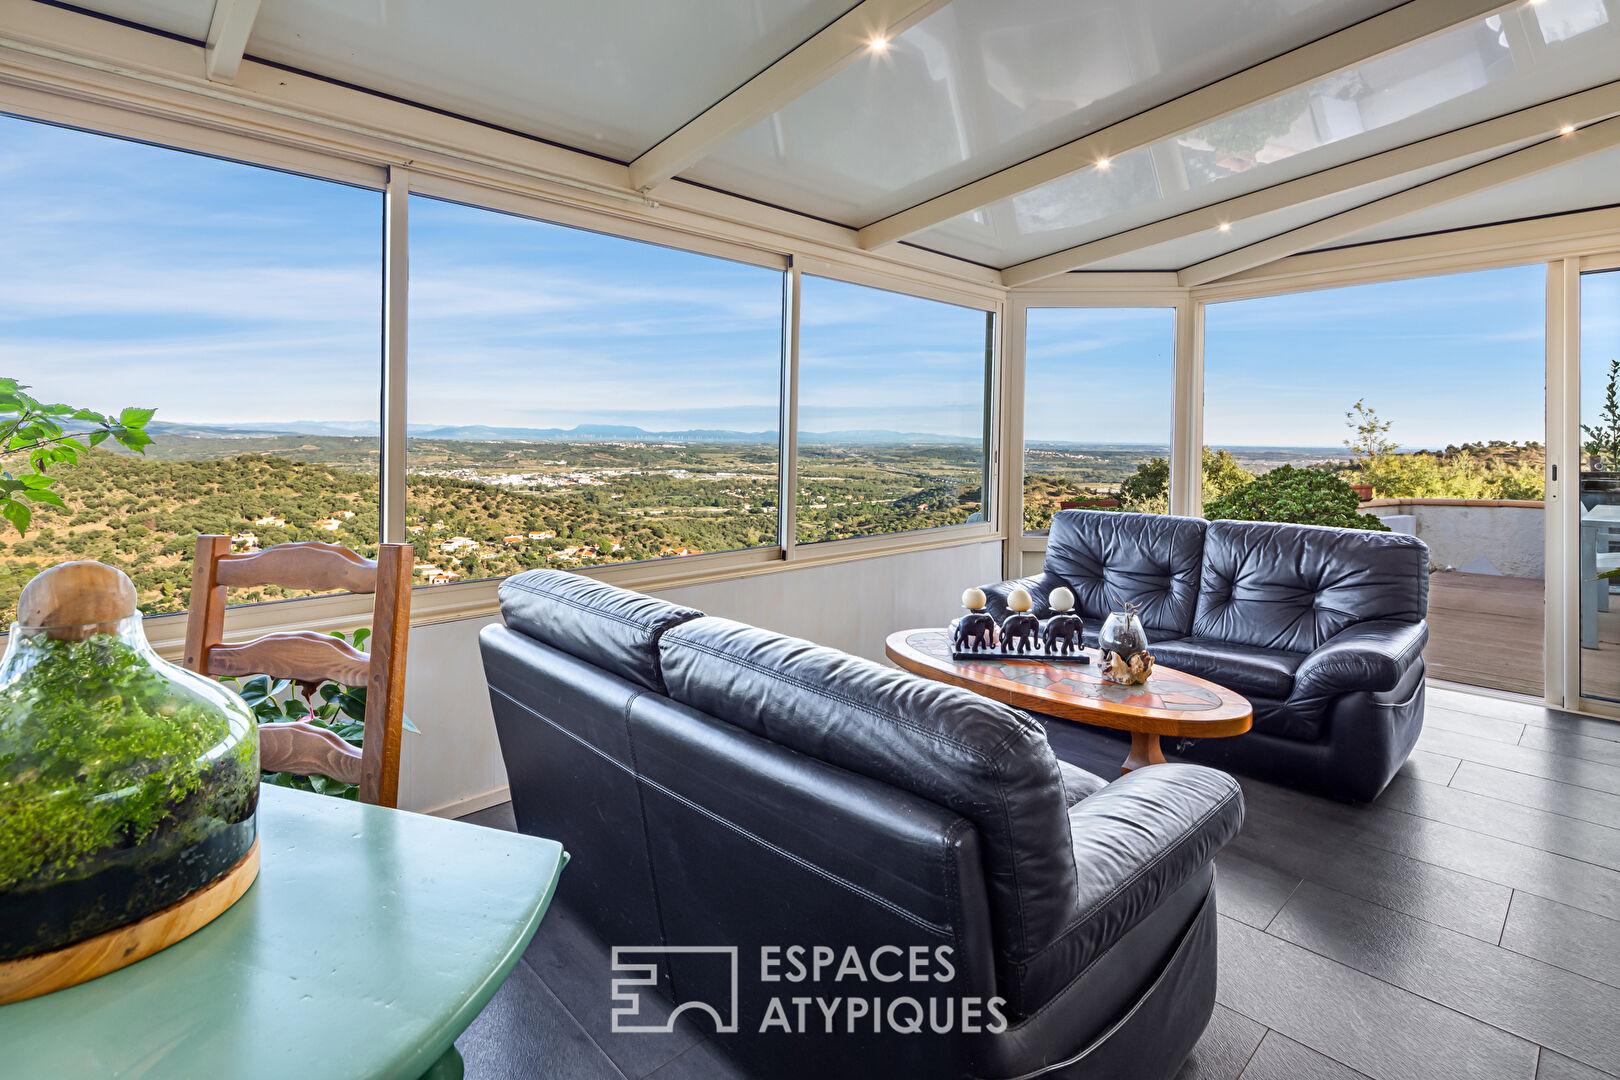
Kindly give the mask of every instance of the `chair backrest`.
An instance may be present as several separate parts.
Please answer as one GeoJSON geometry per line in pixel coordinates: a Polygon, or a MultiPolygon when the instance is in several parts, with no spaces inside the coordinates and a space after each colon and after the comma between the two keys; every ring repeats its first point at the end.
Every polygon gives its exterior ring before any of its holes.
{"type": "Polygon", "coordinates": [[[358,750],[331,731],[303,722],[280,722],[260,726],[260,766],[269,771],[324,775],[358,785],[361,802],[397,807],[407,639],[414,549],[408,544],[381,544],[377,561],[369,560],[342,546],[318,542],[285,543],[252,553],[232,554],[229,536],[201,535],[197,543],[184,662],[187,669],[210,676],[266,676],[311,685],[328,680],[367,688],[363,746],[358,750]],[[224,644],[223,627],[228,588],[269,585],[319,591],[343,590],[375,596],[369,654],[362,653],[332,636],[306,631],[274,633],[243,644],[224,644]]]}

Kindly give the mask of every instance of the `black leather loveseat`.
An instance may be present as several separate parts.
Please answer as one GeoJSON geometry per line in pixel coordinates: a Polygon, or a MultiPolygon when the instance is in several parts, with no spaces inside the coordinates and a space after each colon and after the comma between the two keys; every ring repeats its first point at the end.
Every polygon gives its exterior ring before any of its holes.
{"type": "Polygon", "coordinates": [[[1421,540],[1405,535],[1299,525],[1226,521],[1102,511],[1062,511],[1053,517],[1043,572],[1034,578],[987,586],[993,615],[1004,617],[1006,596],[1016,584],[1028,588],[1044,618],[1048,592],[1062,584],[1073,589],[1089,645],[1107,612],[1124,602],[1138,604],[1156,661],[1217,682],[1247,696],[1254,706],[1253,729],[1245,735],[1167,745],[1170,753],[1350,801],[1375,799],[1409,755],[1422,729],[1429,552],[1421,540]]]}
{"type": "MultiPolygon", "coordinates": [[[[740,974],[735,1033],[716,1036],[757,1075],[854,1078],[1047,1077],[1148,1080],[1171,1077],[1202,1032],[1214,1006],[1216,947],[1212,858],[1241,825],[1242,795],[1227,774],[1193,765],[1160,765],[1109,783],[1056,759],[1039,724],[1023,713],[968,693],[814,645],[557,571],[532,571],[500,586],[505,625],[486,628],[480,640],[518,827],[564,841],[574,858],[556,898],[614,946],[736,947],[740,974]],[[839,964],[795,982],[793,948],[811,974],[818,947],[839,964]]],[[[660,983],[706,1033],[730,1020],[728,964],[705,952],[657,956],[660,983]]]]}

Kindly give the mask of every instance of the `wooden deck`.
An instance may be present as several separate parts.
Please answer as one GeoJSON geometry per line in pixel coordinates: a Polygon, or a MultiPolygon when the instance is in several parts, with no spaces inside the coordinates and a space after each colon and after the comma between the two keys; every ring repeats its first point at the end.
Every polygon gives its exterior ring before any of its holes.
{"type": "MultiPolygon", "coordinates": [[[[1450,572],[1431,576],[1429,607],[1430,641],[1424,653],[1431,678],[1540,697],[1543,693],[1543,656],[1544,597],[1542,580],[1450,572]]],[[[1583,694],[1620,700],[1620,596],[1609,611],[1599,614],[1599,649],[1581,651],[1583,694]]]]}

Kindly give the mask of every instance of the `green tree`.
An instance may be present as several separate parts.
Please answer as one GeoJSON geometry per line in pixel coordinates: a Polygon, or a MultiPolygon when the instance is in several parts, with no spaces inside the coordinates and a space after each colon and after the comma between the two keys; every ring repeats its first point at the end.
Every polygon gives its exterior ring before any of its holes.
{"type": "Polygon", "coordinates": [[[1229,450],[1223,449],[1216,451],[1205,445],[1202,455],[1202,500],[1206,502],[1230,493],[1254,480],[1254,474],[1243,468],[1229,450]]]}
{"type": "Polygon", "coordinates": [[[1169,460],[1159,456],[1138,465],[1135,471],[1119,485],[1119,497],[1123,509],[1135,512],[1166,512],[1168,508],[1168,493],[1170,474],[1169,460]],[[1162,502],[1164,509],[1157,509],[1162,502]]]}
{"type": "Polygon", "coordinates": [[[1379,460],[1398,450],[1398,445],[1387,437],[1394,422],[1381,419],[1373,409],[1365,405],[1364,399],[1359,399],[1345,415],[1347,427],[1351,429],[1351,436],[1344,441],[1345,447],[1351,451],[1355,463],[1360,464],[1379,460]]]}
{"type": "Polygon", "coordinates": [[[1266,521],[1324,525],[1375,531],[1390,531],[1378,518],[1358,513],[1359,498],[1343,479],[1324,470],[1283,465],[1226,495],[1204,504],[1205,517],[1212,520],[1266,521]]]}
{"type": "Polygon", "coordinates": [[[1581,425],[1588,438],[1583,445],[1584,452],[1593,460],[1595,468],[1620,469],[1620,386],[1620,359],[1611,359],[1603,406],[1600,412],[1600,423],[1596,425],[1581,425]]]}

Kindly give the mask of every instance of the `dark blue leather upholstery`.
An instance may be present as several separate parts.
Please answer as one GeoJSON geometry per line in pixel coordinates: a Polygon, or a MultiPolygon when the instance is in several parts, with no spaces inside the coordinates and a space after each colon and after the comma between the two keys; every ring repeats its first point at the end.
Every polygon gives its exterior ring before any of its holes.
{"type": "MultiPolygon", "coordinates": [[[[757,973],[757,948],[798,944],[858,949],[950,946],[957,974],[939,985],[862,982],[858,993],[879,1004],[903,997],[998,996],[1011,1023],[1005,1030],[933,1037],[813,1028],[790,1037],[761,1032],[763,994],[784,992],[744,974],[738,1035],[719,1037],[736,1057],[776,1077],[870,1076],[1114,1078],[1127,1061],[1144,1080],[1169,1080],[1195,1043],[1213,1008],[1215,954],[1212,859],[1242,823],[1242,795],[1228,775],[1190,765],[1145,769],[1114,783],[1056,760],[1039,722],[975,694],[742,624],[704,617],[592,583],[610,624],[586,601],[537,610],[543,596],[582,596],[548,575],[503,595],[512,626],[486,628],[481,638],[500,739],[520,828],[561,840],[575,856],[556,898],[614,944],[740,945],[757,973]],[[608,672],[565,653],[602,637],[608,672]],[[648,642],[657,650],[655,670],[643,667],[648,642]]],[[[715,1000],[723,991],[712,968],[679,954],[670,960],[668,990],[679,1000],[715,1000]]],[[[849,985],[824,984],[789,992],[849,994],[849,985]]]]}
{"type": "Polygon", "coordinates": [[[1428,547],[1415,537],[1401,534],[1257,522],[1209,522],[1204,544],[1202,577],[1193,632],[1197,637],[1305,654],[1322,647],[1329,639],[1354,624],[1378,620],[1412,623],[1425,618],[1428,582],[1428,547]]]}
{"type": "MultiPolygon", "coordinates": [[[[1037,602],[1036,615],[1043,617],[1050,613],[1044,602],[1052,586],[1067,585],[1076,595],[1076,610],[1092,632],[1119,603],[1137,604],[1151,641],[1191,634],[1199,592],[1205,521],[1159,515],[1085,511],[1061,511],[1053,517],[1043,575],[1029,583],[1037,602]]],[[[1007,586],[989,586],[992,613],[1001,618],[1007,586]]]]}
{"type": "MultiPolygon", "coordinates": [[[[1114,582],[1121,597],[1142,603],[1150,650],[1158,662],[1222,684],[1249,698],[1255,709],[1251,734],[1201,742],[1182,740],[1183,756],[1245,770],[1348,799],[1371,800],[1382,790],[1410,750],[1421,727],[1428,576],[1428,548],[1413,536],[1284,524],[1180,519],[1096,511],[1065,511],[1054,516],[1043,573],[1032,578],[985,587],[998,615],[1011,588],[1023,584],[1035,599],[1038,616],[1050,614],[1046,599],[1052,589],[1067,584],[1092,604],[1101,603],[1114,582]],[[1177,622],[1189,606],[1187,588],[1192,589],[1190,622],[1177,622]]],[[[1085,610],[1087,645],[1094,645],[1098,619],[1103,610],[1085,610]]]]}

